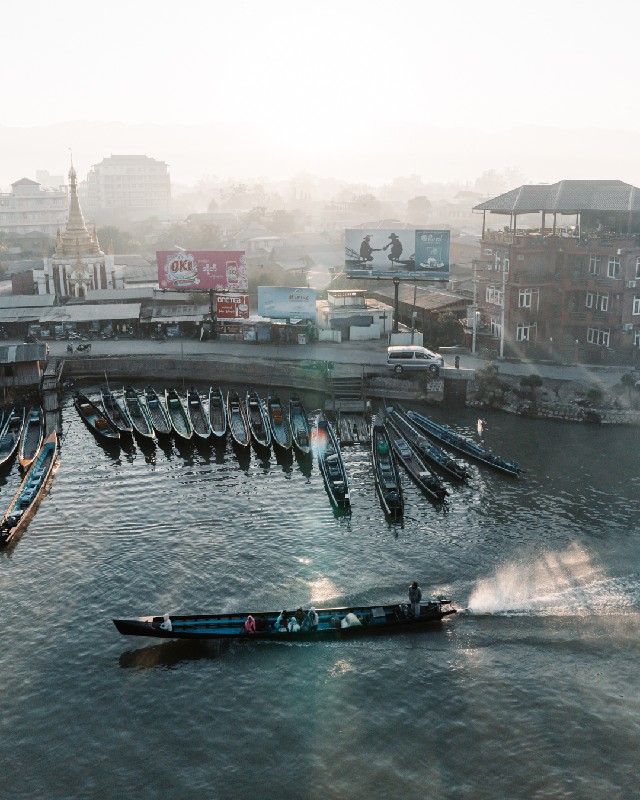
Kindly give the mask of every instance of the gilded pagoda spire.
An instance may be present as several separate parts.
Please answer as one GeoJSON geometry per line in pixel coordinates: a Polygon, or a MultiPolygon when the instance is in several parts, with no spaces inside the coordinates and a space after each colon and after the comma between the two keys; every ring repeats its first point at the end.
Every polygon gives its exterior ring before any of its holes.
{"type": "Polygon", "coordinates": [[[77,188],[77,175],[72,161],[69,172],[70,199],[68,220],[65,230],[56,246],[56,257],[60,258],[77,256],[96,256],[103,255],[97,239],[97,235],[93,238],[87,229],[80,205],[77,188]]]}

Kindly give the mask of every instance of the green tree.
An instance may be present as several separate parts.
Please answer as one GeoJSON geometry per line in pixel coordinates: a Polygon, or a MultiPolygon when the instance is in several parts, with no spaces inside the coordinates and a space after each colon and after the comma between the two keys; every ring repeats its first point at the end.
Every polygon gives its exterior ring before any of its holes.
{"type": "Polygon", "coordinates": [[[410,198],[407,204],[407,217],[410,222],[415,222],[417,223],[424,222],[428,216],[431,208],[431,203],[427,197],[423,195],[410,198]]]}
{"type": "Polygon", "coordinates": [[[536,374],[531,374],[527,376],[523,376],[520,380],[520,386],[524,389],[529,391],[532,397],[534,397],[537,389],[543,385],[543,380],[540,375],[536,374]]]}
{"type": "Polygon", "coordinates": [[[631,405],[631,392],[636,386],[638,379],[636,374],[631,372],[627,372],[621,376],[620,383],[627,389],[629,401],[631,405]]]}
{"type": "Polygon", "coordinates": [[[123,254],[139,253],[142,248],[140,242],[136,240],[131,233],[115,226],[105,226],[97,229],[98,238],[102,249],[105,251],[112,246],[114,253],[123,254]]]}

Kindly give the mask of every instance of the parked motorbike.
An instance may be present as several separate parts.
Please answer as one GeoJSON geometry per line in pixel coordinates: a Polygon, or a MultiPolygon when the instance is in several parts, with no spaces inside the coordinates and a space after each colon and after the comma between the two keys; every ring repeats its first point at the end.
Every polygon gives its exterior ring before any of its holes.
{"type": "Polygon", "coordinates": [[[69,343],[66,347],[67,354],[68,353],[73,353],[73,345],[69,343]]]}
{"type": "Polygon", "coordinates": [[[76,347],[76,352],[90,352],[91,350],[91,345],[92,344],[89,343],[85,344],[81,344],[76,347]]]}

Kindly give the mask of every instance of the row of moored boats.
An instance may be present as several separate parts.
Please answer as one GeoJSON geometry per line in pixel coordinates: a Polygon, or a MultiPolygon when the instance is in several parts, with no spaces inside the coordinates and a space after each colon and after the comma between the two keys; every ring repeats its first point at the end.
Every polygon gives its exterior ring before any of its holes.
{"type": "Polygon", "coordinates": [[[45,438],[45,422],[42,409],[38,407],[29,409],[22,407],[0,413],[0,469],[8,465],[17,454],[22,474],[21,483],[0,521],[0,546],[6,546],[16,538],[36,510],[56,460],[58,445],[58,439],[55,431],[45,438]]]}
{"type": "Polygon", "coordinates": [[[101,438],[113,441],[135,434],[143,439],[174,435],[183,440],[215,438],[222,441],[229,435],[238,447],[249,447],[250,443],[267,448],[273,445],[285,450],[295,447],[304,455],[310,454],[310,430],[306,412],[299,397],[293,394],[285,407],[277,395],[269,395],[265,400],[256,392],[250,389],[243,398],[236,390],[229,390],[225,395],[220,387],[211,387],[206,398],[194,387],[181,394],[177,389],[168,389],[161,393],[149,386],[142,391],[130,386],[117,393],[103,389],[98,402],[81,393],[75,397],[75,407],[86,424],[101,438]]]}

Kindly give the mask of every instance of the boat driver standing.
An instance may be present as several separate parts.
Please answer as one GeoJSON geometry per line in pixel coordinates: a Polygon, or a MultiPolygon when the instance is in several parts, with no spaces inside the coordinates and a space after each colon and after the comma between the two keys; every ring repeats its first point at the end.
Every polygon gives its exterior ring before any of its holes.
{"type": "Polygon", "coordinates": [[[420,617],[420,602],[422,598],[422,592],[417,582],[415,581],[409,586],[409,590],[408,592],[412,614],[416,617],[420,617]]]}

